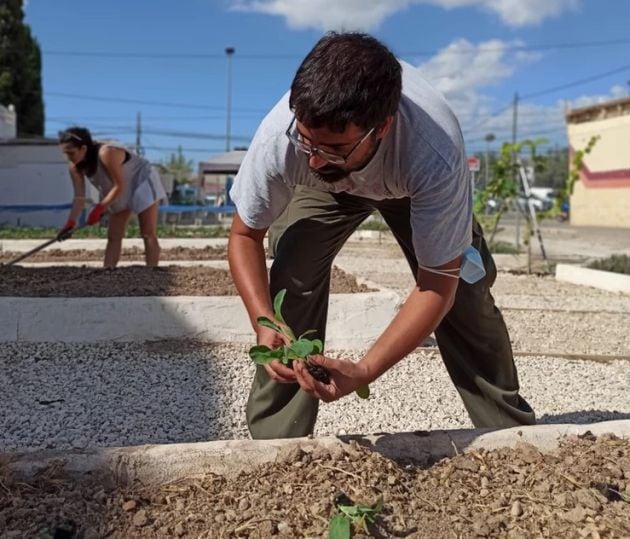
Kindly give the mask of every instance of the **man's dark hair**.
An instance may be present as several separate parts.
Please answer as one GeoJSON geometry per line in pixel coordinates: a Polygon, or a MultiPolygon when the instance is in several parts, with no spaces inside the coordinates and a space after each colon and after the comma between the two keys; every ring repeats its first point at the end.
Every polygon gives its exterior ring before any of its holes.
{"type": "Polygon", "coordinates": [[[58,135],[59,143],[64,144],[66,143],[78,148],[85,146],[87,147],[87,152],[84,160],[77,164],[77,168],[82,172],[88,176],[93,176],[97,169],[98,157],[98,152],[101,145],[93,140],[90,132],[87,128],[75,126],[59,132],[58,135]]]}
{"type": "Polygon", "coordinates": [[[310,128],[325,127],[335,132],[342,132],[350,122],[362,128],[367,129],[382,125],[388,116],[395,114],[399,104],[402,85],[400,64],[390,50],[372,36],[360,33],[341,33],[331,32],[322,37],[306,57],[298,69],[292,83],[289,103],[298,120],[310,128]]]}

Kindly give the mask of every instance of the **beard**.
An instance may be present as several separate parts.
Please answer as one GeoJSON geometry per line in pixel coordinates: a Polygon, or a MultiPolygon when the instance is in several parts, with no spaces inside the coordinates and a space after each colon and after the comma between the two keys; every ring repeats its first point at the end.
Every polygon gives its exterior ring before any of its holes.
{"type": "Polygon", "coordinates": [[[327,165],[323,167],[318,169],[314,169],[309,167],[309,173],[317,179],[326,183],[331,184],[336,183],[348,177],[351,172],[331,165],[327,165]]]}
{"type": "Polygon", "coordinates": [[[328,164],[323,167],[316,169],[309,167],[309,173],[317,179],[329,184],[333,184],[345,179],[348,178],[351,172],[364,168],[372,159],[376,153],[380,145],[380,141],[378,138],[363,160],[349,169],[343,169],[333,165],[328,164]]]}

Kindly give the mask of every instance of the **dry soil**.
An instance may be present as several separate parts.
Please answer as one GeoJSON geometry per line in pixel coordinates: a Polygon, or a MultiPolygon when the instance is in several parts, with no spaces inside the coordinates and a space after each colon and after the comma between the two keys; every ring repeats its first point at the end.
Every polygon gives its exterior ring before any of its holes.
{"type": "Polygon", "coordinates": [[[79,537],[90,538],[209,537],[216,538],[327,537],[328,521],[338,510],[335,505],[342,492],[348,499],[343,503],[373,505],[382,497],[383,509],[366,532],[357,530],[354,536],[436,538],[479,537],[533,537],[594,538],[630,536],[630,442],[607,434],[596,438],[588,433],[580,438],[566,440],[557,452],[542,455],[535,447],[521,442],[513,449],[471,452],[424,467],[408,462],[394,462],[353,442],[335,451],[318,449],[306,454],[297,447],[285,452],[274,462],[232,479],[210,474],[166,485],[121,487],[94,476],[72,481],[59,465],[47,468],[34,479],[23,483],[7,474],[0,475],[0,529],[6,529],[4,537],[79,537]]]}

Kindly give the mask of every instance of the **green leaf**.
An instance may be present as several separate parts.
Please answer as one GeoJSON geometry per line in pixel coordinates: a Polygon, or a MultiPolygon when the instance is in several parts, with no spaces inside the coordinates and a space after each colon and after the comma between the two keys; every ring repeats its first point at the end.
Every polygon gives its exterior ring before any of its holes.
{"type": "Polygon", "coordinates": [[[316,349],[316,345],[311,341],[307,339],[301,339],[292,343],[290,347],[291,351],[298,357],[303,358],[314,353],[313,350],[316,349]]]}
{"type": "Polygon", "coordinates": [[[351,528],[350,521],[342,515],[338,514],[333,516],[329,523],[329,539],[350,539],[351,535],[351,528]]]}
{"type": "Polygon", "coordinates": [[[260,364],[264,364],[268,362],[267,360],[270,356],[271,349],[267,346],[263,345],[258,345],[250,348],[249,351],[249,356],[253,359],[255,363],[260,364]]]}
{"type": "Polygon", "coordinates": [[[345,506],[341,505],[337,508],[346,515],[353,518],[359,516],[360,512],[359,507],[355,505],[351,506],[345,506]]]}
{"type": "Polygon", "coordinates": [[[303,334],[301,334],[298,339],[299,340],[306,336],[317,332],[317,330],[313,329],[305,331],[303,334]]]}
{"type": "Polygon", "coordinates": [[[279,348],[272,350],[268,346],[262,345],[256,345],[258,346],[251,347],[249,351],[249,355],[254,362],[259,365],[264,365],[269,363],[275,359],[281,359],[283,354],[283,349],[279,348]]]}
{"type": "Polygon", "coordinates": [[[311,340],[314,346],[313,350],[311,353],[312,355],[317,354],[321,354],[323,349],[323,344],[321,340],[319,339],[318,339],[311,340]]]}
{"type": "Polygon", "coordinates": [[[367,399],[368,398],[370,394],[370,390],[369,385],[360,386],[360,387],[356,389],[356,393],[359,397],[363,399],[367,399]]]}
{"type": "Polygon", "coordinates": [[[276,295],[273,301],[273,306],[275,318],[281,323],[286,325],[286,324],[281,313],[281,309],[287,290],[282,288],[276,295]]]}
{"type": "Polygon", "coordinates": [[[259,316],[256,321],[260,325],[269,328],[279,333],[283,333],[281,329],[275,322],[264,316],[259,316]]]}

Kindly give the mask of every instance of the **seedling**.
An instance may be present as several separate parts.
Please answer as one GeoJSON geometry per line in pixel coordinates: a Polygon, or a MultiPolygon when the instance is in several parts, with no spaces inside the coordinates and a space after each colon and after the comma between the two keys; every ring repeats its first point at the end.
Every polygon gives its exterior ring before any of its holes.
{"type": "MultiPolygon", "coordinates": [[[[329,539],[348,539],[352,537],[352,532],[356,533],[361,532],[369,534],[368,525],[375,523],[376,518],[383,508],[383,500],[381,495],[374,506],[360,505],[337,505],[338,512],[331,519],[329,523],[329,539]]],[[[343,504],[351,501],[344,496],[348,500],[343,504]]]]}
{"type": "MultiPolygon", "coordinates": [[[[283,364],[288,365],[293,361],[304,361],[309,373],[317,380],[325,384],[330,384],[330,374],[322,367],[311,363],[307,358],[312,355],[321,354],[323,349],[323,342],[319,339],[309,339],[305,336],[315,333],[317,330],[308,330],[296,338],[293,331],[286,323],[282,315],[281,310],[286,293],[286,289],[282,289],[276,295],[273,301],[274,321],[265,316],[257,317],[257,324],[269,328],[286,338],[290,342],[273,349],[265,345],[257,345],[250,348],[249,355],[257,365],[265,365],[275,360],[279,360],[283,364]]],[[[359,387],[356,391],[357,395],[362,398],[369,398],[369,385],[359,387]]]]}

